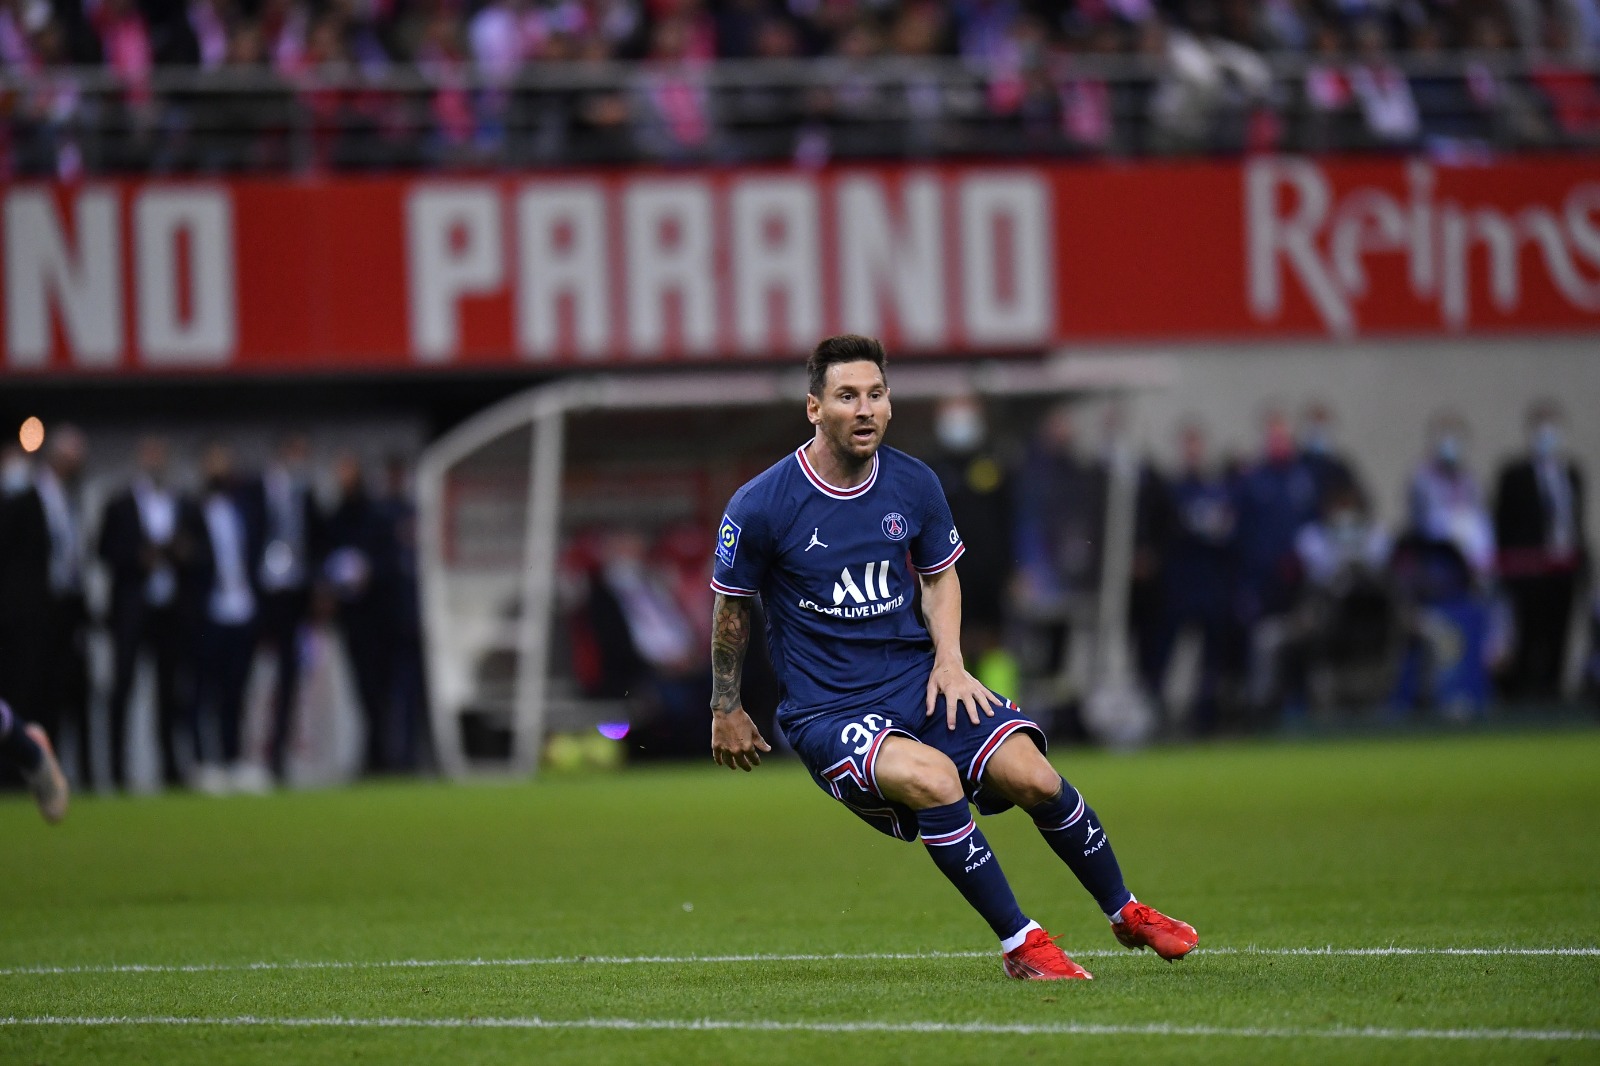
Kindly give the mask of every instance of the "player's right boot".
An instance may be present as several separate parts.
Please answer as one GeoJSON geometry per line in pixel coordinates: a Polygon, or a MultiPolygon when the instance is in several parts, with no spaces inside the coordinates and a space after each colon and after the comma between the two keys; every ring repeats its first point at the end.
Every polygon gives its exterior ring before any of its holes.
{"type": "Polygon", "coordinates": [[[1054,942],[1054,938],[1041,928],[1035,928],[1029,932],[1023,944],[1003,955],[1005,973],[1012,978],[1024,980],[1047,980],[1092,979],[1092,975],[1068,957],[1054,942]]]}
{"type": "Polygon", "coordinates": [[[42,758],[39,766],[31,773],[24,775],[24,779],[32,794],[40,812],[46,821],[53,824],[61,822],[67,811],[69,796],[68,785],[55,754],[49,737],[44,728],[32,722],[24,726],[24,732],[41,750],[42,758]]]}
{"type": "Polygon", "coordinates": [[[1170,962],[1183,957],[1198,945],[1198,936],[1194,928],[1186,923],[1166,916],[1142,903],[1135,901],[1125,906],[1121,913],[1122,921],[1113,923],[1111,927],[1118,940],[1126,947],[1137,950],[1150,947],[1163,959],[1170,962]]]}

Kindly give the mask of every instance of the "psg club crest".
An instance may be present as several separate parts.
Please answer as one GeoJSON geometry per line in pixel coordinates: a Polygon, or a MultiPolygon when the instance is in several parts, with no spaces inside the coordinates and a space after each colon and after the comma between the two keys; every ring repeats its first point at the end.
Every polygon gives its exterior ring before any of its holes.
{"type": "Polygon", "coordinates": [[[905,539],[909,532],[909,527],[904,517],[897,512],[890,512],[882,518],[881,526],[886,537],[892,541],[900,541],[905,539]]]}

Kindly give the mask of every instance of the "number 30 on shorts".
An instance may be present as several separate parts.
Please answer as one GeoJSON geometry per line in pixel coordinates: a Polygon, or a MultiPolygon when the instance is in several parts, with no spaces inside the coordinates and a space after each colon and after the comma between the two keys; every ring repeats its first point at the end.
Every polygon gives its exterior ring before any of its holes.
{"type": "Polygon", "coordinates": [[[868,751],[876,734],[889,725],[889,719],[885,716],[875,713],[866,714],[859,722],[851,722],[844,726],[840,734],[841,743],[852,746],[853,755],[863,755],[868,751]]]}

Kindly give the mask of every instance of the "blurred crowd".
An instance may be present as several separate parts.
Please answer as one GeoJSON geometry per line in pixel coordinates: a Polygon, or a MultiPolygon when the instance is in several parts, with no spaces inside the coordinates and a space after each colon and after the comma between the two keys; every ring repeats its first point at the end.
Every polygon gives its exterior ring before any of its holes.
{"type": "Polygon", "coordinates": [[[1432,149],[1448,153],[1600,141],[1600,0],[0,0],[0,60],[12,76],[4,93],[3,162],[11,171],[69,176],[85,170],[218,170],[383,166],[589,163],[640,159],[727,160],[1021,152],[1089,155],[1275,149],[1432,149]],[[822,59],[820,74],[721,80],[716,61],[822,59]],[[84,79],[97,66],[112,77],[108,93],[84,79]],[[939,69],[882,60],[959,60],[939,69]],[[646,61],[604,74],[609,61],[646,61]],[[161,70],[189,73],[163,83],[161,70]]]}
{"type": "MultiPolygon", "coordinates": [[[[1487,488],[1474,472],[1471,426],[1455,411],[1440,410],[1426,423],[1398,522],[1379,522],[1357,458],[1337,446],[1335,412],[1315,401],[1297,413],[1274,407],[1264,413],[1255,455],[1216,455],[1202,422],[1184,422],[1172,470],[1124,454],[1136,480],[1128,630],[1137,679],[1171,735],[1206,735],[1347,719],[1480,718],[1495,700],[1522,707],[1555,705],[1581,688],[1600,696],[1600,599],[1590,602],[1584,475],[1565,445],[1563,410],[1546,400],[1526,412],[1526,452],[1505,459],[1487,488]]],[[[1106,560],[1107,506],[1124,413],[1112,406],[1096,431],[1083,432],[1081,409],[1064,404],[1047,412],[1021,454],[1011,455],[991,434],[984,406],[974,398],[951,398],[937,409],[937,450],[927,456],[942,482],[968,549],[961,562],[966,661],[985,684],[1023,700],[1032,714],[1069,733],[1100,668],[1093,652],[1106,560]]],[[[564,559],[566,602],[575,676],[589,696],[628,700],[646,750],[700,753],[709,687],[707,556],[704,530],[672,527],[652,540],[629,528],[594,532],[573,540],[564,559]]],[[[758,662],[746,673],[746,708],[769,715],[776,700],[768,667],[758,662]]]]}
{"type": "Polygon", "coordinates": [[[365,725],[365,772],[416,770],[423,758],[424,692],[415,549],[415,514],[402,461],[388,462],[383,487],[374,492],[357,457],[341,454],[330,471],[338,492],[327,507],[318,496],[306,437],[286,434],[259,471],[239,470],[231,444],[213,439],[197,453],[198,483],[187,489],[174,479],[169,442],[155,435],[138,442],[134,477],[109,495],[99,514],[86,514],[82,482],[90,441],[74,427],[59,426],[34,456],[13,447],[0,455],[0,696],[77,753],[68,768],[81,788],[95,781],[94,736],[109,738],[109,785],[130,787],[130,712],[142,667],[149,670],[161,780],[210,792],[266,790],[284,778],[293,747],[315,627],[337,631],[365,725]],[[258,658],[271,675],[269,725],[260,750],[247,750],[243,723],[248,684],[258,658]],[[97,630],[110,638],[109,671],[91,670],[90,637],[97,630]],[[103,730],[90,722],[103,712],[103,730]]]}

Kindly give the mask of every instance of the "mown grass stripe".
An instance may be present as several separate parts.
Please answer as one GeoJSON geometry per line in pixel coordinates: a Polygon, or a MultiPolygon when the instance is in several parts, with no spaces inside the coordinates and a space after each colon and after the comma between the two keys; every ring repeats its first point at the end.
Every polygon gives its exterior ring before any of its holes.
{"type": "MultiPolygon", "coordinates": [[[[765,953],[669,956],[665,955],[631,956],[579,955],[520,958],[465,958],[447,959],[258,961],[243,963],[44,965],[0,968],[0,976],[208,973],[225,972],[370,969],[483,968],[579,965],[718,964],[792,962],[925,960],[983,958],[998,954],[994,951],[930,952],[828,953],[765,953]]],[[[1251,946],[1196,949],[1192,956],[1352,957],[1441,956],[1600,957],[1600,947],[1358,947],[1354,948],[1322,947],[1269,948],[1251,946]]],[[[1075,958],[1121,957],[1129,953],[1124,949],[1091,949],[1067,952],[1075,958]]]]}
{"type": "Polygon", "coordinates": [[[1600,1040],[1600,1031],[1552,1029],[1494,1028],[1439,1029],[1374,1027],[1238,1027],[1156,1023],[1137,1025],[1082,1023],[1014,1023],[919,1021],[871,1021],[815,1022],[735,1019],[651,1019],[605,1018],[551,1019],[536,1017],[468,1018],[349,1017],[337,1016],[314,1018],[243,1016],[219,1017],[149,1016],[74,1017],[45,1015],[29,1017],[0,1017],[0,1027],[161,1027],[570,1030],[651,1031],[720,1031],[966,1035],[1208,1037],[1255,1039],[1353,1039],[1455,1041],[1560,1042],[1600,1040]]]}

